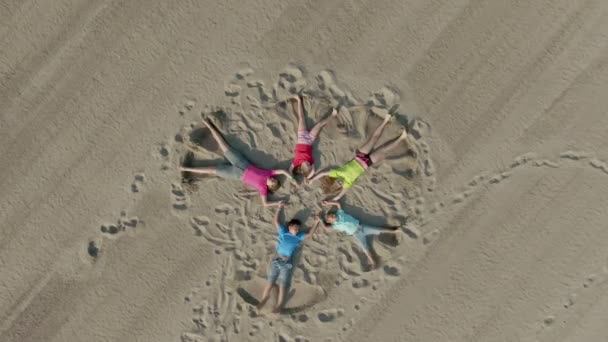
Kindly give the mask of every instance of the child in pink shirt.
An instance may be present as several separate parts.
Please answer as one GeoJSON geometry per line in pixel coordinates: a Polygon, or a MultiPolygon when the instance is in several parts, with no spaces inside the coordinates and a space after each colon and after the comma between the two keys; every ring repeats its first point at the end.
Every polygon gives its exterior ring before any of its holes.
{"type": "Polygon", "coordinates": [[[284,201],[269,201],[267,197],[269,193],[273,193],[280,188],[281,184],[276,176],[280,174],[286,176],[293,181],[291,175],[285,170],[278,169],[276,170],[268,170],[260,168],[254,165],[241,154],[229,146],[221,134],[208,118],[202,121],[208,127],[223,153],[229,163],[227,163],[212,167],[200,167],[194,168],[181,166],[179,169],[183,172],[189,172],[201,174],[214,174],[220,177],[228,179],[239,180],[257,189],[260,194],[264,206],[274,206],[284,204],[284,201]]]}

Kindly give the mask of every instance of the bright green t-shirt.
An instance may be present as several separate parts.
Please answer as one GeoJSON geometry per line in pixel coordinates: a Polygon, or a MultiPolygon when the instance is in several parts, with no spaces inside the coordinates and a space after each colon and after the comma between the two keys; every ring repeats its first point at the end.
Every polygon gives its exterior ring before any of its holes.
{"type": "Polygon", "coordinates": [[[357,178],[361,175],[366,171],[364,167],[355,159],[354,159],[339,168],[330,170],[329,173],[329,177],[341,179],[344,181],[343,188],[349,188],[353,185],[357,178]]]}

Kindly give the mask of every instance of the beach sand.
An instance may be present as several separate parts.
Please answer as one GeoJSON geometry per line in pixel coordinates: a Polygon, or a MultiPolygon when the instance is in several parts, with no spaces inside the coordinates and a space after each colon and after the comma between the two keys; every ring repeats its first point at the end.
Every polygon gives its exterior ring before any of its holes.
{"type": "MultiPolygon", "coordinates": [[[[608,4],[604,1],[333,1],[161,1],[0,1],[0,341],[379,341],[605,341],[608,334],[608,211],[608,4]],[[200,119],[210,117],[231,144],[263,168],[287,168],[295,142],[296,118],[284,101],[291,93],[306,92],[306,110],[311,122],[327,114],[332,106],[340,106],[339,116],[322,131],[315,154],[320,168],[339,166],[353,157],[355,149],[390,109],[396,114],[382,141],[396,136],[403,125],[409,129],[409,141],[387,161],[369,171],[344,198],[344,209],[368,224],[397,226],[404,231],[400,239],[375,238],[372,243],[380,266],[371,271],[356,244],[347,235],[322,233],[305,243],[295,269],[293,303],[278,318],[257,310],[243,289],[264,277],[276,241],[272,208],[263,208],[258,196],[240,183],[209,176],[185,184],[176,166],[185,160],[197,166],[222,163],[222,156],[200,119]]],[[[297,189],[285,184],[276,195],[290,200],[284,218],[298,217],[309,226],[324,197],[318,184],[297,189]]]]}

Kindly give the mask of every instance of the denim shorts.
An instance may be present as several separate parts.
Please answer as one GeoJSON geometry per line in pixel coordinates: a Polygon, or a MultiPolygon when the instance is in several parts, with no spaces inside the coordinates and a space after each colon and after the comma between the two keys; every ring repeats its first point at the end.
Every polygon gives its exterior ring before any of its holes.
{"type": "Polygon", "coordinates": [[[250,164],[248,160],[241,154],[237,151],[231,148],[224,153],[225,158],[228,160],[229,164],[227,163],[221,164],[216,167],[216,175],[222,178],[236,180],[241,180],[245,171],[250,164]]]}
{"type": "Polygon", "coordinates": [[[381,229],[367,225],[361,224],[357,230],[353,235],[357,243],[363,248],[368,251],[370,250],[370,246],[367,237],[370,235],[378,235],[382,233],[382,229],[381,229]]]}
{"type": "Polygon", "coordinates": [[[278,283],[279,286],[284,287],[288,286],[290,284],[293,267],[293,265],[289,262],[277,257],[272,260],[270,264],[267,281],[273,285],[278,283]]]}

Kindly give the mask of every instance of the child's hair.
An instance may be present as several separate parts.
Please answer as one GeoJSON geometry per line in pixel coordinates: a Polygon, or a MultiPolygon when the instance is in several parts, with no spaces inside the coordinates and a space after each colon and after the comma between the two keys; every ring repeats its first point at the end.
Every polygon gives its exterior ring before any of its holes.
{"type": "Polygon", "coordinates": [[[272,186],[268,186],[268,191],[269,193],[273,193],[277,191],[281,186],[281,183],[278,177],[275,176],[271,177],[271,178],[275,180],[276,183],[272,186]]]}
{"type": "Polygon", "coordinates": [[[309,163],[309,167],[308,171],[305,171],[301,164],[299,165],[294,167],[292,171],[294,176],[297,175],[308,176],[312,170],[312,167],[309,163]]]}
{"type": "Polygon", "coordinates": [[[338,183],[336,178],[334,178],[327,176],[323,176],[320,180],[321,188],[322,188],[325,195],[333,195],[337,194],[342,190],[342,186],[338,183]]]}
{"type": "Polygon", "coordinates": [[[291,226],[292,225],[297,225],[299,227],[303,226],[302,225],[301,221],[298,219],[294,219],[296,218],[292,219],[287,223],[287,227],[291,226]]]}

